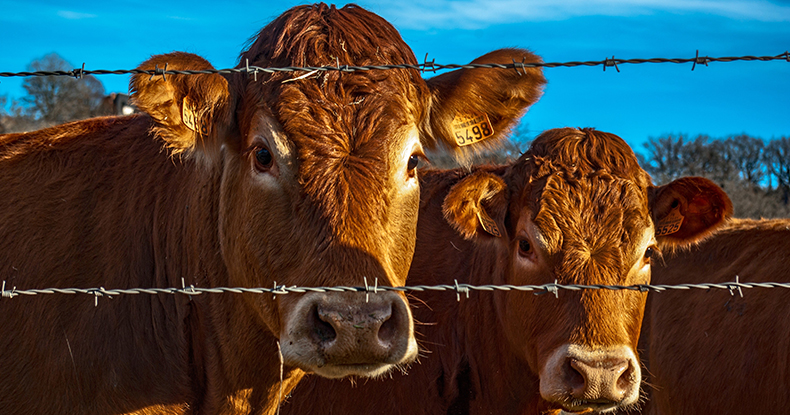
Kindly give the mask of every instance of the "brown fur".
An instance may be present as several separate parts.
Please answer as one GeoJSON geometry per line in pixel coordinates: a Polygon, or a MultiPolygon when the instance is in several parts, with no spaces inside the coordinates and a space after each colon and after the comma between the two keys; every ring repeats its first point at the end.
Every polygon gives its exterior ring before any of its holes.
{"type": "MultiPolygon", "coordinates": [[[[408,158],[453,137],[427,137],[429,124],[452,118],[460,104],[484,86],[492,91],[474,104],[498,123],[510,126],[539,96],[544,80],[538,69],[520,77],[485,71],[467,75],[465,70],[447,73],[425,83],[415,70],[324,73],[295,80],[301,74],[251,75],[135,75],[132,80],[133,99],[146,114],[127,117],[91,119],[30,133],[0,136],[0,273],[8,286],[22,289],[57,287],[179,287],[183,282],[201,287],[362,285],[363,278],[381,285],[403,285],[414,249],[419,198],[416,172],[407,168],[408,158]],[[187,102],[204,131],[194,131],[183,123],[187,102]],[[255,153],[265,147],[273,155],[271,164],[260,167],[255,153]],[[438,100],[435,96],[457,96],[457,100],[438,100]]],[[[90,297],[55,295],[0,300],[0,413],[74,413],[271,414],[276,411],[280,389],[278,338],[286,361],[283,390],[286,395],[307,370],[335,370],[328,375],[377,373],[407,359],[412,324],[402,294],[373,295],[368,305],[364,295],[146,295],[100,298],[97,308],[90,297]],[[354,334],[344,337],[334,358],[311,333],[310,321],[322,319],[315,305],[339,307],[361,317],[378,305],[387,312],[391,346],[385,353],[356,345],[354,334]]],[[[243,54],[239,65],[284,66],[342,64],[415,63],[414,55],[389,23],[355,5],[337,8],[319,4],[292,8],[262,30],[243,54]]],[[[199,56],[178,52],[151,58],[140,68],[211,69],[211,65],[199,56]]],[[[508,61],[534,56],[521,50],[505,50],[495,56],[508,61]]],[[[505,136],[503,127],[490,142],[505,136]]]]}
{"type": "MultiPolygon", "coordinates": [[[[649,194],[669,194],[674,184],[654,189],[647,174],[639,168],[632,150],[619,137],[593,130],[560,129],[544,132],[518,161],[508,166],[475,168],[470,172],[456,170],[427,172],[420,183],[422,196],[415,255],[409,275],[409,283],[426,285],[464,283],[479,285],[568,283],[589,284],[633,284],[649,282],[649,276],[630,270],[631,264],[645,264],[642,232],[651,231],[653,202],[670,203],[659,196],[648,202],[649,194]],[[519,265],[518,250],[526,219],[534,220],[548,236],[537,252],[533,269],[519,265]],[[495,220],[505,236],[497,238],[484,232],[475,215],[482,208],[495,220]]],[[[395,373],[392,380],[360,380],[355,387],[347,382],[310,378],[298,386],[282,414],[335,414],[358,413],[395,414],[536,414],[561,408],[567,401],[546,402],[541,395],[539,372],[549,352],[564,341],[597,347],[625,343],[636,349],[646,294],[632,291],[560,291],[557,298],[548,293],[472,292],[468,300],[462,293],[459,302],[453,292],[413,293],[420,300],[411,302],[415,319],[422,323],[417,329],[422,352],[420,362],[412,366],[407,375],[395,373]]],[[[706,180],[692,180],[706,191],[695,194],[714,206],[728,203],[725,193],[706,180]]],[[[707,218],[713,228],[723,219],[707,218]]]]}
{"type": "MultiPolygon", "coordinates": [[[[737,290],[705,290],[669,291],[649,294],[641,343],[646,352],[648,371],[645,388],[649,393],[649,401],[643,413],[667,415],[696,414],[730,414],[735,415],[784,413],[790,405],[790,342],[788,322],[790,304],[787,300],[787,289],[742,289],[743,298],[737,290]]],[[[790,282],[790,270],[787,260],[790,249],[790,219],[772,220],[732,220],[699,245],[666,257],[665,262],[654,269],[654,282],[658,284],[715,283],[725,284],[738,278],[741,283],[790,282]]]]}

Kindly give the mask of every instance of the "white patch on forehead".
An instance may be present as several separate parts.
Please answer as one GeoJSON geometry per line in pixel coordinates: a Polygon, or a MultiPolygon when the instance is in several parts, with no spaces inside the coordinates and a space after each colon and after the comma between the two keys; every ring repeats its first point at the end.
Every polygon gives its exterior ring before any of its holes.
{"type": "Polygon", "coordinates": [[[528,225],[527,223],[528,230],[534,237],[536,241],[540,248],[543,252],[547,252],[548,248],[547,242],[540,229],[531,219],[528,219],[528,225]]]}
{"type": "Polygon", "coordinates": [[[292,155],[292,150],[290,144],[287,139],[287,137],[280,124],[272,118],[268,116],[263,116],[256,113],[256,123],[251,132],[253,136],[257,135],[266,138],[269,144],[273,146],[273,150],[284,160],[290,160],[292,155]]]}

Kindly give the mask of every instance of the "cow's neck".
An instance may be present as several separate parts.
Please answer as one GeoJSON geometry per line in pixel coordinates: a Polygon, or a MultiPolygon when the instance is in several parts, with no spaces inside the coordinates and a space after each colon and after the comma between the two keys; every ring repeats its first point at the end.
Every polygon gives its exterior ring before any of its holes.
{"type": "Polygon", "coordinates": [[[260,319],[248,309],[238,305],[247,302],[239,295],[231,295],[221,294],[211,297],[209,303],[205,304],[206,314],[212,314],[211,320],[208,324],[211,330],[210,337],[204,340],[201,347],[207,362],[211,362],[205,369],[205,401],[202,405],[206,408],[206,413],[230,414],[241,413],[274,414],[280,401],[285,399],[298,382],[305,375],[303,371],[286,366],[281,367],[276,338],[261,324],[255,324],[260,319]],[[213,314],[211,310],[223,310],[213,314]]]}
{"type": "MultiPolygon", "coordinates": [[[[468,381],[474,393],[468,401],[469,414],[510,413],[522,413],[539,399],[539,379],[530,369],[525,361],[516,357],[517,352],[510,349],[510,342],[504,336],[504,329],[497,313],[497,301],[503,301],[509,293],[504,292],[477,292],[468,300],[462,300],[460,305],[464,331],[461,335],[463,339],[465,359],[469,364],[468,381]]],[[[475,285],[501,284],[506,283],[505,274],[507,266],[504,255],[497,255],[498,242],[491,238],[478,239],[476,243],[471,245],[472,253],[468,253],[469,261],[469,283],[475,285]]]]}
{"type": "MultiPolygon", "coordinates": [[[[281,371],[276,339],[260,321],[260,317],[253,312],[247,300],[240,295],[224,293],[220,294],[205,294],[186,298],[187,335],[191,344],[189,355],[193,367],[190,374],[194,396],[204,399],[193,403],[207,413],[248,413],[275,414],[281,393],[283,400],[304,374],[301,370],[285,367],[281,371]]],[[[203,170],[193,166],[192,181],[188,187],[183,184],[172,192],[180,193],[186,204],[176,205],[162,218],[168,222],[162,226],[172,230],[172,234],[159,241],[165,245],[161,248],[175,258],[186,258],[180,269],[174,269],[164,278],[169,286],[180,286],[182,277],[186,286],[208,287],[231,286],[227,269],[221,256],[218,229],[220,182],[219,173],[203,170]]],[[[223,166],[216,166],[218,172],[223,166]]]]}

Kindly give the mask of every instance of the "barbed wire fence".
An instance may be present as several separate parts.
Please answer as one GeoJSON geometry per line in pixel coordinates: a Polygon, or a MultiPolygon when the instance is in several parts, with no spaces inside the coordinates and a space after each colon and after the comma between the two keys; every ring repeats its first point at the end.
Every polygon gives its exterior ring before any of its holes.
{"type": "MultiPolygon", "coordinates": [[[[558,298],[560,290],[574,291],[585,290],[624,290],[646,292],[663,292],[677,290],[728,290],[732,296],[737,292],[743,298],[743,289],[763,288],[768,289],[790,289],[790,282],[740,282],[737,274],[733,282],[665,285],[660,284],[612,285],[553,284],[531,285],[474,285],[455,282],[453,285],[378,286],[377,280],[372,287],[365,281],[363,286],[305,287],[279,285],[275,282],[273,288],[259,287],[204,287],[186,286],[182,278],[182,288],[145,288],[107,289],[103,287],[83,288],[6,289],[6,280],[0,289],[0,299],[12,299],[19,296],[32,296],[58,294],[94,296],[96,306],[100,297],[147,294],[152,295],[164,294],[193,296],[197,295],[230,293],[237,294],[260,294],[283,295],[294,293],[363,292],[367,295],[381,291],[415,292],[436,291],[454,291],[459,302],[463,293],[468,298],[471,291],[491,292],[504,291],[531,292],[535,294],[551,293],[558,298]]],[[[107,75],[142,74],[151,76],[184,75],[245,73],[257,77],[258,73],[269,74],[284,72],[324,72],[333,71],[350,72],[376,70],[413,69],[425,73],[456,69],[512,69],[519,73],[526,68],[593,67],[602,65],[604,72],[609,66],[620,72],[619,65],[638,64],[692,64],[691,71],[695,70],[697,65],[706,65],[715,62],[757,61],[761,62],[778,61],[790,62],[790,51],[771,56],[753,56],[719,57],[699,56],[698,50],[693,58],[620,59],[614,57],[596,61],[542,62],[513,62],[509,64],[491,63],[465,64],[438,64],[425,58],[422,64],[408,64],[353,66],[349,65],[292,67],[263,67],[251,66],[246,61],[244,67],[224,69],[192,70],[169,70],[166,63],[164,68],[120,70],[86,70],[84,62],[81,67],[68,71],[46,71],[0,72],[0,77],[68,76],[80,79],[87,75],[107,75]]]]}
{"type": "Polygon", "coordinates": [[[743,289],[751,289],[758,288],[773,289],[777,288],[790,289],[790,282],[741,282],[736,274],[733,282],[665,285],[661,284],[610,285],[596,284],[587,285],[581,284],[560,284],[556,283],[537,285],[475,285],[456,282],[452,285],[442,284],[436,285],[394,286],[378,286],[377,279],[372,287],[365,278],[365,286],[304,287],[279,285],[275,282],[272,288],[221,287],[203,288],[192,285],[186,286],[182,278],[182,288],[131,288],[127,289],[81,288],[16,289],[16,287],[6,290],[6,281],[2,281],[1,298],[10,299],[19,296],[32,296],[54,294],[64,294],[73,295],[78,294],[94,296],[97,303],[99,297],[107,297],[144,294],[155,295],[162,294],[196,296],[194,295],[231,293],[236,294],[261,294],[284,295],[294,293],[302,294],[312,292],[322,293],[339,292],[357,292],[369,294],[388,291],[409,292],[442,291],[454,291],[459,302],[463,293],[468,298],[471,291],[481,291],[485,292],[504,291],[531,292],[535,294],[545,294],[550,293],[558,298],[560,290],[574,291],[587,290],[621,290],[647,292],[663,292],[675,290],[687,291],[695,289],[704,290],[728,290],[732,296],[737,291],[740,297],[743,297],[743,289]]]}
{"type": "Polygon", "coordinates": [[[699,56],[699,50],[693,58],[665,58],[633,59],[607,58],[597,61],[543,62],[515,62],[506,64],[494,63],[462,64],[438,64],[433,61],[428,61],[426,56],[424,62],[420,64],[371,65],[362,66],[342,65],[333,66],[277,67],[264,67],[250,66],[247,61],[244,67],[221,69],[191,70],[178,70],[168,69],[166,64],[162,69],[157,66],[153,69],[107,70],[101,69],[91,70],[85,69],[85,63],[82,67],[67,71],[44,71],[0,72],[0,77],[68,76],[78,78],[88,75],[109,75],[143,74],[152,76],[212,74],[225,74],[244,73],[255,76],[260,73],[269,74],[281,72],[297,72],[334,71],[349,72],[378,70],[413,69],[424,73],[456,69],[512,69],[519,71],[528,68],[591,67],[602,66],[604,71],[609,67],[613,67],[619,72],[619,65],[636,64],[663,64],[667,63],[680,64],[692,63],[692,71],[699,65],[706,65],[715,62],[759,61],[763,62],[783,60],[790,63],[790,52],[786,51],[780,54],[771,56],[752,56],[720,57],[699,56]]]}

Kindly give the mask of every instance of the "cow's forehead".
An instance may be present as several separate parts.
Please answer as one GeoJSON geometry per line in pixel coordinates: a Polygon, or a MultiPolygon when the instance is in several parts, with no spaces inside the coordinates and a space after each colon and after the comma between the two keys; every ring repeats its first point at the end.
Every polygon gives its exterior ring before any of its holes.
{"type": "Polygon", "coordinates": [[[628,267],[627,263],[636,249],[643,243],[645,230],[651,229],[646,193],[629,181],[610,177],[598,177],[570,182],[558,176],[551,176],[545,185],[534,214],[533,221],[540,230],[544,240],[549,241],[546,246],[550,254],[562,253],[563,261],[581,263],[594,262],[604,264],[614,272],[621,272],[628,267]]]}
{"type": "Polygon", "coordinates": [[[651,228],[648,201],[649,176],[640,168],[632,151],[619,137],[591,130],[561,129],[548,131],[537,138],[530,149],[515,165],[511,173],[522,187],[516,189],[520,208],[529,213],[534,224],[540,231],[548,255],[561,254],[565,263],[587,264],[595,262],[606,263],[609,268],[623,268],[643,241],[645,232],[651,228]]]}

